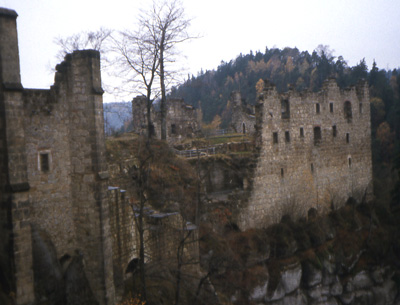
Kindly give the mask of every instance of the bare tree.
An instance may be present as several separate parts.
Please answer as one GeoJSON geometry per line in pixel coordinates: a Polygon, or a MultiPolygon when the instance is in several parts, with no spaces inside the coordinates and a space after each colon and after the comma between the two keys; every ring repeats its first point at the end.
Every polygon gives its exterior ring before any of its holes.
{"type": "Polygon", "coordinates": [[[112,33],[112,30],[105,28],[101,28],[96,31],[86,31],[71,35],[65,38],[61,37],[54,38],[54,43],[60,47],[60,49],[56,56],[59,61],[63,60],[66,54],[71,53],[76,50],[93,49],[98,51],[104,54],[106,46],[105,43],[112,33]]]}
{"type": "Polygon", "coordinates": [[[168,0],[154,0],[151,9],[143,11],[139,19],[139,24],[148,31],[147,37],[151,40],[157,50],[158,60],[159,62],[157,71],[159,76],[161,95],[161,139],[165,140],[167,135],[166,130],[166,84],[172,81],[174,72],[168,65],[175,62],[178,54],[176,49],[176,45],[183,42],[196,37],[190,36],[187,31],[192,19],[186,19],[182,1],[178,0],[166,1],[168,0]]]}
{"type": "Polygon", "coordinates": [[[117,36],[112,36],[112,45],[111,50],[115,56],[113,62],[113,64],[119,77],[123,79],[123,82],[136,92],[145,92],[146,100],[147,133],[149,139],[152,134],[151,111],[151,106],[159,91],[155,90],[154,85],[157,75],[157,71],[159,67],[159,59],[158,61],[159,51],[157,47],[153,42],[153,39],[148,29],[142,26],[135,32],[125,31],[119,32],[117,36]]]}

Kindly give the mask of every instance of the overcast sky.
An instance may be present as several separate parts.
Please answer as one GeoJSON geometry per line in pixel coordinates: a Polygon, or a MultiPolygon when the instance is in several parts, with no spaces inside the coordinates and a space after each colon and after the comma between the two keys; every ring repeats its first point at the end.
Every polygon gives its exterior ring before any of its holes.
{"type": "MultiPolygon", "coordinates": [[[[296,47],[301,51],[307,50],[311,52],[320,44],[327,45],[334,50],[333,56],[342,55],[349,65],[356,65],[364,56],[370,69],[374,58],[380,68],[400,68],[400,0],[247,0],[243,1],[221,0],[183,0],[187,16],[193,18],[191,32],[203,36],[180,47],[186,56],[185,63],[188,73],[196,75],[198,71],[216,69],[221,62],[235,59],[240,53],[247,54],[251,50],[264,52],[266,47],[296,47]]],[[[133,28],[140,7],[147,7],[151,0],[0,0],[0,6],[13,9],[18,13],[17,25],[18,29],[22,84],[26,88],[48,88],[53,82],[54,76],[51,70],[56,64],[57,47],[53,41],[56,36],[66,37],[81,31],[96,30],[102,26],[119,30],[133,28]]]]}

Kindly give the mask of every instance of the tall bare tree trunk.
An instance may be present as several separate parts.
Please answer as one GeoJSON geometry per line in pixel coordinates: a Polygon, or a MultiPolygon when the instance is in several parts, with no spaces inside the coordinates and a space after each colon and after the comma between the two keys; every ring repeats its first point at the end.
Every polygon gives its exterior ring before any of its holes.
{"type": "Polygon", "coordinates": [[[165,29],[162,30],[162,35],[160,45],[160,64],[159,62],[160,75],[161,99],[161,106],[160,104],[161,112],[161,139],[166,141],[167,137],[167,127],[166,116],[167,112],[166,97],[165,78],[164,63],[164,53],[165,33],[165,29]]]}

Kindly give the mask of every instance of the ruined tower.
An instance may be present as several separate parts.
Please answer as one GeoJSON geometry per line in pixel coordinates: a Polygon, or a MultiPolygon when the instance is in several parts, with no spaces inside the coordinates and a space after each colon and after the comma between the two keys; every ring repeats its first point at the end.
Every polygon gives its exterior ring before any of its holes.
{"type": "Polygon", "coordinates": [[[48,90],[23,89],[20,79],[16,19],[17,15],[13,10],[0,9],[0,73],[1,77],[0,106],[0,157],[1,163],[0,188],[1,204],[0,209],[2,254],[6,255],[9,267],[3,265],[1,269],[11,281],[8,291],[16,291],[17,304],[30,304],[34,299],[33,283],[31,230],[38,230],[45,233],[53,243],[58,258],[74,256],[78,252],[85,263],[85,272],[91,290],[100,304],[114,304],[114,296],[112,253],[112,247],[109,224],[109,210],[107,196],[108,178],[105,148],[102,95],[100,72],[100,53],[93,50],[77,51],[66,56],[64,61],[56,67],[55,84],[48,90]]]}
{"type": "Polygon", "coordinates": [[[32,263],[31,229],[29,224],[31,202],[29,196],[29,184],[27,170],[27,162],[24,123],[23,92],[20,76],[16,22],[17,15],[15,11],[0,8],[0,153],[0,233],[0,251],[2,259],[1,266],[5,277],[9,279],[9,287],[5,287],[6,292],[16,291],[17,304],[28,304],[34,300],[32,263]]]}

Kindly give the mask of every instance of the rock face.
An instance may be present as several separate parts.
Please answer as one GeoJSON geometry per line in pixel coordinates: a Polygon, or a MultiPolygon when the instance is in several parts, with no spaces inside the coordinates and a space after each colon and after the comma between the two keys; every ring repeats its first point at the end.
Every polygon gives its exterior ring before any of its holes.
{"type": "Polygon", "coordinates": [[[44,231],[32,226],[32,239],[33,261],[35,292],[35,297],[40,303],[51,305],[97,305],[99,304],[95,298],[84,270],[82,254],[77,251],[73,257],[64,257],[60,262],[57,258],[55,247],[48,236],[44,231]]]}
{"type": "MultiPolygon", "coordinates": [[[[290,217],[283,217],[280,223],[259,230],[255,229],[228,235],[227,245],[231,245],[233,270],[225,270],[212,280],[221,287],[218,293],[231,299],[233,304],[280,304],[313,304],[351,305],[400,304],[400,286],[398,282],[400,253],[396,252],[400,245],[398,219],[399,215],[382,207],[378,207],[374,204],[363,203],[358,205],[350,200],[345,206],[321,217],[313,210],[309,212],[308,218],[293,222],[290,217]],[[260,258],[265,254],[265,249],[269,249],[268,256],[263,259],[255,260],[256,255],[260,258]],[[230,280],[235,283],[225,286],[221,278],[225,281],[230,280]],[[230,287],[241,287],[241,291],[230,287]],[[248,254],[252,253],[251,261],[248,254]],[[238,269],[245,270],[238,273],[238,269]]],[[[225,246],[223,254],[228,252],[225,246]]]]}
{"type": "Polygon", "coordinates": [[[256,301],[258,305],[265,304],[288,304],[292,305],[311,304],[327,304],[331,305],[342,304],[348,305],[357,304],[369,305],[386,304],[398,304],[396,297],[398,293],[398,289],[392,278],[393,273],[387,272],[387,268],[377,268],[373,270],[362,270],[346,280],[340,280],[336,274],[338,270],[327,269],[325,261],[321,269],[316,268],[308,263],[291,265],[279,275],[279,284],[271,291],[269,291],[270,281],[253,289],[249,301],[256,301]],[[373,281],[373,274],[380,273],[379,282],[373,281]]]}

